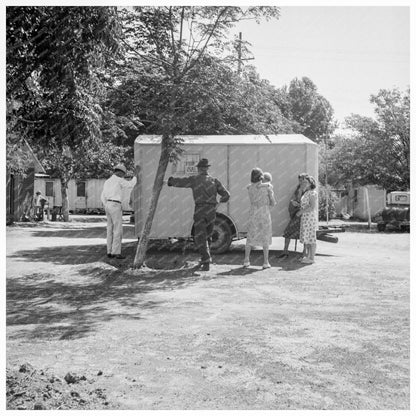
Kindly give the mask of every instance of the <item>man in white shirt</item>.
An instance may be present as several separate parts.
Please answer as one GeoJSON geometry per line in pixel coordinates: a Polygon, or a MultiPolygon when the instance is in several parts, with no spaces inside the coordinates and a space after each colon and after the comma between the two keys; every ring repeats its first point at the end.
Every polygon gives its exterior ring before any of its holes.
{"type": "Polygon", "coordinates": [[[132,190],[136,183],[138,178],[140,168],[136,165],[135,172],[135,176],[132,180],[128,181],[124,179],[127,172],[126,166],[120,164],[114,167],[114,173],[110,178],[105,181],[101,197],[101,200],[104,206],[107,217],[107,256],[111,258],[123,259],[126,257],[121,255],[122,231],[122,193],[125,188],[132,190]]]}

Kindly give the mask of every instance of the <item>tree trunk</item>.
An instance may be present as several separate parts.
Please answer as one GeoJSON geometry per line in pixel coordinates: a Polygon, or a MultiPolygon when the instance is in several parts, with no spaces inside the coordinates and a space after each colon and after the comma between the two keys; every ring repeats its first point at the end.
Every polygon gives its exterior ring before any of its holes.
{"type": "Polygon", "coordinates": [[[61,185],[62,205],[62,212],[64,220],[64,222],[69,222],[69,210],[68,189],[68,181],[64,179],[61,178],[61,185]]]}
{"type": "Polygon", "coordinates": [[[169,145],[168,147],[169,136],[162,136],[161,153],[157,171],[156,174],[152,192],[152,196],[148,213],[142,229],[133,265],[134,268],[141,268],[144,264],[150,233],[160,194],[163,186],[163,181],[169,161],[169,145]]]}

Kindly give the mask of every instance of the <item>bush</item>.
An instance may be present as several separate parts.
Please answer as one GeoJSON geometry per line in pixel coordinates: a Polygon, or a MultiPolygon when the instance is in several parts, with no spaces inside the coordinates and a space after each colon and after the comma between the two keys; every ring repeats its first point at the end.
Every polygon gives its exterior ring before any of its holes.
{"type": "Polygon", "coordinates": [[[327,219],[326,209],[327,197],[328,199],[328,216],[330,220],[336,217],[335,203],[338,199],[337,195],[331,191],[330,187],[326,187],[320,184],[319,189],[319,196],[318,194],[319,202],[319,220],[324,221],[327,219]]]}

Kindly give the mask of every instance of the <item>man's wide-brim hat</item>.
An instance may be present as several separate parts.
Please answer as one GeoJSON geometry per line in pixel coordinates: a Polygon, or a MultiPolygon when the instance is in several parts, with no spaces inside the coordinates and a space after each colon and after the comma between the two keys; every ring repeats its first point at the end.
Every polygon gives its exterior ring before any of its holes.
{"type": "Polygon", "coordinates": [[[211,166],[208,161],[208,159],[204,158],[202,158],[198,163],[196,166],[199,168],[202,167],[207,167],[211,166]]]}
{"type": "Polygon", "coordinates": [[[127,172],[127,170],[125,166],[121,164],[119,164],[114,167],[114,171],[119,170],[123,172],[125,175],[127,172]]]}

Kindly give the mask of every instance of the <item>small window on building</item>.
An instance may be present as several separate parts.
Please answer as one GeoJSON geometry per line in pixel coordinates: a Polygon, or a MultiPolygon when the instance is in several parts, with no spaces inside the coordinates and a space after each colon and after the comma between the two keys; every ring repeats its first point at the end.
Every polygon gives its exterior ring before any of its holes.
{"type": "Polygon", "coordinates": [[[84,181],[77,183],[77,197],[84,197],[86,196],[85,192],[86,184],[84,181]]]}
{"type": "Polygon", "coordinates": [[[45,196],[48,197],[52,197],[54,196],[53,192],[53,188],[54,182],[52,181],[46,181],[45,186],[45,196]]]}

